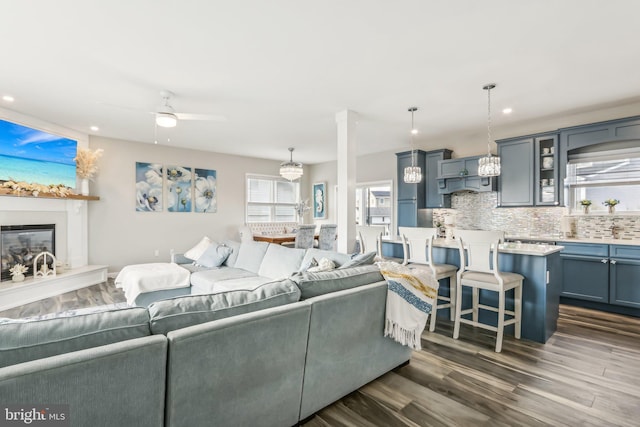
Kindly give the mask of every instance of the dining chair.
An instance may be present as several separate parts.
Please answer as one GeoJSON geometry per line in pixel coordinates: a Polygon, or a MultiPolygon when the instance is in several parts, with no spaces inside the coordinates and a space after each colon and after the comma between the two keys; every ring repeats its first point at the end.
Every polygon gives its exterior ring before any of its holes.
{"type": "Polygon", "coordinates": [[[437,228],[413,227],[399,227],[399,231],[402,239],[404,259],[402,264],[407,265],[411,264],[424,265],[428,267],[438,281],[449,278],[449,296],[442,295],[440,290],[444,287],[439,287],[437,299],[437,303],[434,305],[429,328],[431,332],[435,331],[437,312],[438,309],[449,308],[451,321],[455,321],[455,306],[457,286],[457,272],[458,268],[454,265],[446,264],[441,264],[433,262],[433,242],[437,235],[437,228]]]}
{"type": "Polygon", "coordinates": [[[295,238],[294,244],[294,248],[300,248],[305,249],[312,248],[314,244],[314,237],[316,228],[316,224],[302,224],[298,226],[295,238]]]}
{"type": "Polygon", "coordinates": [[[368,225],[370,226],[363,225],[355,227],[358,234],[360,253],[363,254],[367,252],[375,252],[379,258],[382,258],[382,236],[385,231],[385,226],[381,225],[368,225]]]}
{"type": "Polygon", "coordinates": [[[459,248],[461,267],[458,273],[456,304],[456,314],[454,327],[453,338],[458,340],[460,329],[460,324],[463,323],[497,332],[495,352],[501,352],[503,339],[504,327],[511,324],[515,324],[515,338],[520,339],[521,332],[522,300],[522,290],[524,277],[520,274],[500,271],[499,267],[498,246],[504,239],[504,232],[496,231],[456,230],[459,248]],[[498,307],[480,304],[479,293],[480,289],[499,293],[498,297],[498,307]],[[479,321],[479,309],[487,310],[498,313],[497,326],[490,325],[479,321]],[[472,308],[462,309],[462,286],[472,287],[472,308]],[[514,310],[506,310],[506,292],[514,288],[514,310]],[[471,319],[461,317],[471,313],[471,319]],[[512,317],[507,320],[506,316],[512,317]]]}
{"type": "Polygon", "coordinates": [[[324,250],[334,250],[335,243],[337,234],[337,224],[321,224],[319,231],[318,244],[318,248],[324,250]]]}

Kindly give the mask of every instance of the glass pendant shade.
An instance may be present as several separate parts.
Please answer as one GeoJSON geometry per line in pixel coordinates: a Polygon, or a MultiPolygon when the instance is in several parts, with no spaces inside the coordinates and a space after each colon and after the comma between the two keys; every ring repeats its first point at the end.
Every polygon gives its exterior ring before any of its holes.
{"type": "Polygon", "coordinates": [[[405,183],[417,183],[421,182],[422,178],[421,168],[417,166],[409,166],[404,169],[404,179],[403,179],[405,183]]]}
{"type": "Polygon", "coordinates": [[[490,177],[499,176],[501,172],[501,168],[500,157],[492,155],[490,150],[491,136],[491,104],[490,91],[497,86],[493,83],[484,85],[482,89],[487,90],[488,99],[487,126],[487,156],[479,159],[478,175],[484,177],[490,177]]]}
{"type": "Polygon", "coordinates": [[[281,163],[279,172],[282,177],[290,181],[298,180],[303,175],[303,167],[302,163],[298,162],[294,162],[292,159],[292,155],[294,148],[289,148],[290,154],[290,161],[281,163]]]}
{"type": "Polygon", "coordinates": [[[421,168],[415,164],[415,155],[413,143],[413,135],[417,134],[418,132],[414,125],[414,112],[417,111],[418,107],[410,107],[407,111],[411,112],[412,118],[410,135],[411,145],[411,166],[405,167],[404,172],[403,180],[405,183],[414,184],[420,183],[422,180],[422,175],[421,168]]]}
{"type": "Polygon", "coordinates": [[[479,158],[479,164],[478,175],[488,177],[499,176],[501,172],[501,167],[500,158],[497,156],[493,156],[490,154],[485,157],[479,158]]]}

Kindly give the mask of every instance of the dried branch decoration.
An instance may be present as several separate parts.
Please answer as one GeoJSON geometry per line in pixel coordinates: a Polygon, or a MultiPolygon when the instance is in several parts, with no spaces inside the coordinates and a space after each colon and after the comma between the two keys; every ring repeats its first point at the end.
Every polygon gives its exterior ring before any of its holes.
{"type": "Polygon", "coordinates": [[[93,179],[98,171],[97,161],[103,155],[103,149],[97,149],[94,151],[90,149],[79,147],[75,159],[77,176],[83,179],[93,179]]]}

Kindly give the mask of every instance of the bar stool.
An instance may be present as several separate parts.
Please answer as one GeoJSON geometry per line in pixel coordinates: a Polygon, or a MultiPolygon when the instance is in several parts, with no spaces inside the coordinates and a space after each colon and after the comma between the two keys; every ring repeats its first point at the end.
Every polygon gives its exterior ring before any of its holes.
{"type": "Polygon", "coordinates": [[[442,279],[449,278],[449,297],[441,295],[438,291],[437,301],[433,308],[429,329],[432,333],[435,329],[437,312],[437,309],[450,308],[450,320],[454,322],[454,315],[457,286],[457,272],[458,268],[454,265],[446,264],[437,264],[433,262],[433,241],[437,233],[437,229],[433,228],[413,227],[398,227],[402,237],[404,258],[403,265],[412,264],[421,264],[429,267],[438,281],[442,279]]]}
{"type": "Polygon", "coordinates": [[[385,231],[385,226],[381,225],[375,225],[373,226],[356,226],[358,236],[360,251],[361,255],[367,252],[376,252],[377,256],[382,260],[382,255],[381,242],[382,236],[385,231]]]}
{"type": "Polygon", "coordinates": [[[524,277],[516,273],[499,271],[498,256],[498,244],[504,240],[504,233],[499,231],[484,231],[456,230],[456,236],[459,246],[461,267],[458,273],[457,287],[456,310],[453,338],[458,340],[461,322],[463,323],[497,332],[495,352],[500,352],[502,348],[503,332],[506,325],[515,324],[515,338],[520,339],[521,331],[522,289],[524,277]],[[484,305],[479,303],[479,289],[483,289],[499,293],[499,300],[498,307],[484,305]],[[479,322],[479,309],[492,311],[498,313],[497,327],[479,322]],[[472,298],[472,308],[462,309],[462,286],[471,287],[473,291],[472,298]],[[506,310],[505,306],[506,292],[514,288],[514,311],[506,310]],[[463,318],[460,316],[472,314],[472,319],[463,318]],[[506,315],[512,317],[506,320],[506,315]]]}

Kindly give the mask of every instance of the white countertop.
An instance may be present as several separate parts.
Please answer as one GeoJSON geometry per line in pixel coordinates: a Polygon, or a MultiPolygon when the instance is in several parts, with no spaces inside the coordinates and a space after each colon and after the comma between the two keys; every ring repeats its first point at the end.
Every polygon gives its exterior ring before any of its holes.
{"type": "MultiPolygon", "coordinates": [[[[564,247],[557,245],[535,244],[509,242],[500,245],[498,250],[502,253],[506,253],[523,255],[544,256],[552,254],[561,251],[564,247]]],[[[454,239],[449,239],[439,238],[434,241],[434,247],[441,247],[445,248],[458,249],[458,242],[454,239]]],[[[383,242],[402,244],[402,240],[398,238],[393,238],[383,237],[383,242]]]]}
{"type": "Polygon", "coordinates": [[[640,239],[624,239],[602,238],[575,238],[540,236],[529,237],[519,236],[507,236],[507,239],[513,241],[517,240],[528,241],[533,241],[546,242],[544,241],[554,242],[583,243],[608,244],[619,245],[635,245],[640,246],[640,239]]]}

